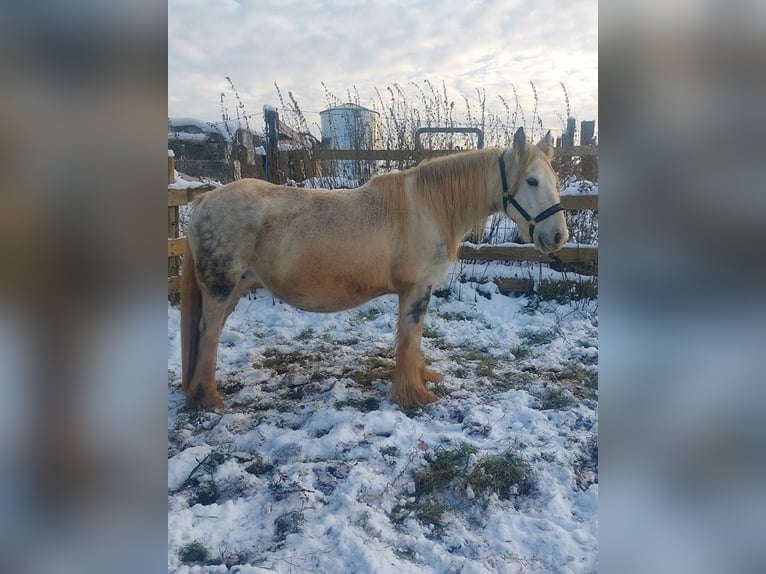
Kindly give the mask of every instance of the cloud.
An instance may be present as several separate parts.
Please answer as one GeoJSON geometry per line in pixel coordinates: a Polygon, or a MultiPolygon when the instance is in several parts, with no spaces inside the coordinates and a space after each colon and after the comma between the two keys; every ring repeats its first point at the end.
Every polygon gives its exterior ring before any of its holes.
{"type": "Polygon", "coordinates": [[[494,106],[499,104],[498,95],[513,99],[511,83],[525,100],[532,101],[530,81],[535,83],[541,103],[550,107],[549,121],[565,109],[560,82],[566,83],[573,105],[591,117],[596,117],[597,55],[596,5],[590,0],[541,0],[533,4],[500,0],[401,2],[382,1],[261,1],[169,0],[169,114],[174,115],[197,115],[215,121],[220,115],[219,91],[226,88],[225,76],[231,76],[251,113],[259,112],[262,104],[278,104],[274,81],[285,93],[292,90],[304,109],[317,111],[327,107],[322,82],[341,99],[356,85],[362,97],[372,101],[375,85],[382,89],[393,83],[423,82],[426,78],[438,85],[443,80],[456,99],[475,98],[476,89],[485,89],[494,106]]]}

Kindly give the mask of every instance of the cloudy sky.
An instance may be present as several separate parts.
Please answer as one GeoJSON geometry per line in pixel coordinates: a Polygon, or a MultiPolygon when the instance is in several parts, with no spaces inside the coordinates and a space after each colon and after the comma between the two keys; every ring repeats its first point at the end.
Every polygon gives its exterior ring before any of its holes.
{"type": "Polygon", "coordinates": [[[579,120],[598,119],[597,0],[280,0],[169,0],[168,116],[189,116],[208,121],[221,120],[220,93],[225,92],[233,116],[234,99],[225,76],[231,76],[248,113],[260,115],[264,103],[280,107],[275,81],[285,97],[292,92],[310,123],[319,121],[318,112],[328,107],[323,83],[337,97],[347,101],[346,90],[358,90],[361,104],[372,108],[376,87],[383,93],[396,82],[415,100],[426,79],[441,91],[442,81],[458,112],[465,108],[464,98],[478,102],[477,89],[485,90],[488,109],[505,116],[499,96],[514,104],[514,85],[525,113],[530,116],[534,107],[532,81],[539,97],[539,113],[546,129],[560,130],[567,110],[561,82],[567,87],[573,115],[579,120]]]}

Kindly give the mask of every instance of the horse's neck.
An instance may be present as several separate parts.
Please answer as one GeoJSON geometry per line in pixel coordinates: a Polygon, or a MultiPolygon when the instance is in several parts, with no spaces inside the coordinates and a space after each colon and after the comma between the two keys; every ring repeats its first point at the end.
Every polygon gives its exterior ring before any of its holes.
{"type": "MultiPolygon", "coordinates": [[[[466,184],[457,186],[453,185],[447,187],[451,193],[457,195],[452,200],[455,208],[453,215],[453,224],[459,241],[468,233],[474,230],[478,224],[483,222],[494,210],[495,197],[498,185],[494,185],[495,173],[487,170],[487,165],[483,162],[479,161],[466,172],[466,184]]],[[[498,195],[502,206],[502,191],[498,195]]]]}
{"type": "MultiPolygon", "coordinates": [[[[495,208],[495,187],[499,187],[499,172],[487,172],[487,163],[477,156],[476,161],[451,169],[433,170],[430,175],[431,198],[435,217],[444,219],[439,226],[450,245],[456,247],[465,235],[477,228],[495,208]]],[[[501,192],[498,192],[499,205],[502,206],[501,192]]]]}

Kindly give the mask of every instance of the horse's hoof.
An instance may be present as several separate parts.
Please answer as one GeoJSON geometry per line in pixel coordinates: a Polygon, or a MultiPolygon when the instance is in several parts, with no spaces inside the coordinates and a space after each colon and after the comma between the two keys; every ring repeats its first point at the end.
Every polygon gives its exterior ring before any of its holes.
{"type": "Polygon", "coordinates": [[[217,392],[213,392],[215,393],[206,394],[203,398],[200,404],[200,408],[204,410],[215,410],[222,409],[224,405],[222,400],[220,396],[217,392]]]}
{"type": "Polygon", "coordinates": [[[436,401],[439,398],[432,392],[423,387],[422,389],[414,390],[406,393],[398,392],[394,392],[393,400],[398,406],[403,408],[412,407],[423,407],[436,401]]]}
{"type": "Polygon", "coordinates": [[[438,398],[433,392],[427,390],[422,393],[419,393],[416,399],[419,406],[425,406],[432,403],[436,402],[438,398]]]}
{"type": "Polygon", "coordinates": [[[193,397],[187,396],[186,400],[186,404],[188,408],[196,410],[215,410],[223,408],[224,404],[219,394],[216,390],[206,393],[204,392],[200,393],[193,397]]]}
{"type": "Polygon", "coordinates": [[[444,375],[436,371],[426,368],[425,368],[423,373],[424,379],[428,382],[430,382],[438,384],[442,383],[444,379],[444,375]]]}

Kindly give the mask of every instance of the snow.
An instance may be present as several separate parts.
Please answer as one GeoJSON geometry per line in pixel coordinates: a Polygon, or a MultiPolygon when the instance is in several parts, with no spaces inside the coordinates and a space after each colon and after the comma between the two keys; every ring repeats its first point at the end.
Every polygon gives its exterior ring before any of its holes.
{"type": "Polygon", "coordinates": [[[222,185],[221,183],[213,180],[199,181],[195,181],[186,179],[175,170],[174,171],[174,183],[168,185],[168,189],[195,189],[200,187],[211,186],[217,187],[222,185]]]}
{"type": "MultiPolygon", "coordinates": [[[[284,143],[278,143],[278,151],[288,151],[301,150],[306,149],[307,145],[303,145],[284,143]]],[[[257,146],[253,149],[256,156],[266,156],[266,148],[263,146],[257,146]]]]}
{"type": "Polygon", "coordinates": [[[193,133],[181,131],[176,131],[172,132],[168,132],[168,141],[180,141],[188,143],[205,143],[207,140],[207,135],[204,133],[193,133]]]}
{"type": "Polygon", "coordinates": [[[394,296],[381,297],[357,309],[335,314],[314,314],[297,311],[262,290],[242,299],[224,326],[219,348],[217,378],[226,407],[219,413],[194,413],[184,408],[180,382],[179,309],[168,306],[169,434],[168,463],[168,568],[170,572],[319,572],[476,573],[588,573],[597,571],[597,454],[597,390],[584,394],[567,372],[597,374],[597,304],[581,301],[565,305],[508,297],[473,283],[453,283],[450,292],[432,296],[425,324],[424,353],[431,366],[446,375],[439,401],[419,411],[406,412],[387,398],[398,302],[394,296]],[[475,466],[481,458],[512,451],[532,466],[534,490],[525,496],[452,486],[438,495],[446,505],[441,528],[417,516],[416,471],[427,469],[433,454],[464,445],[474,448],[469,464],[475,466]],[[206,564],[182,559],[182,550],[197,541],[210,552],[206,564]],[[543,400],[556,388],[572,400],[559,407],[546,407],[543,400]]]}
{"type": "Polygon", "coordinates": [[[350,189],[356,188],[360,186],[359,180],[338,176],[323,176],[305,179],[301,184],[302,187],[316,189],[341,189],[343,188],[350,189]]]}
{"type": "Polygon", "coordinates": [[[591,182],[587,180],[578,180],[574,178],[565,183],[564,189],[560,193],[561,196],[569,195],[584,196],[598,196],[598,183],[591,182]]]}
{"type": "Polygon", "coordinates": [[[182,141],[204,143],[207,139],[206,134],[219,134],[227,143],[231,143],[233,134],[240,128],[245,128],[245,123],[238,120],[232,120],[213,122],[204,121],[196,118],[186,117],[176,117],[168,119],[168,139],[182,141]]]}

